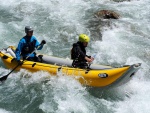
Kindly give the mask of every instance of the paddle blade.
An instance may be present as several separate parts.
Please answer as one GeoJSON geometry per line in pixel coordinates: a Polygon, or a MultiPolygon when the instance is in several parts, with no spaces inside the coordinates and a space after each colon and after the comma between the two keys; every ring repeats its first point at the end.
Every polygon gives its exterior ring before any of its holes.
{"type": "Polygon", "coordinates": [[[8,76],[9,75],[6,75],[0,78],[1,83],[2,82],[6,80],[8,76]]]}

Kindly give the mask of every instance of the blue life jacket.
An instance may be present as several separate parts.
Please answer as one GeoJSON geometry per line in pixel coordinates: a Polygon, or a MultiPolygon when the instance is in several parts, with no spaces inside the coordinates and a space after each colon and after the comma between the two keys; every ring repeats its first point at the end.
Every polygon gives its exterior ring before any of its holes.
{"type": "Polygon", "coordinates": [[[22,37],[25,39],[26,43],[25,42],[24,46],[21,51],[21,55],[24,56],[26,54],[32,53],[33,52],[35,48],[36,40],[35,39],[31,41],[30,42],[31,38],[32,37],[22,37]]]}

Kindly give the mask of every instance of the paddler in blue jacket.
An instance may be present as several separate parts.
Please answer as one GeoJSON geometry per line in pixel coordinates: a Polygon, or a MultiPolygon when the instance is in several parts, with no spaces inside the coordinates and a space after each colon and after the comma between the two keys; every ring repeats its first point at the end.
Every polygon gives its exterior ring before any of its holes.
{"type": "Polygon", "coordinates": [[[42,40],[41,44],[38,42],[35,36],[33,36],[33,28],[29,26],[27,26],[26,25],[25,30],[26,35],[21,39],[20,40],[20,41],[16,50],[15,55],[16,53],[16,58],[17,62],[21,63],[20,62],[21,56],[23,57],[23,60],[26,60],[24,59],[32,61],[39,62],[39,61],[38,57],[37,57],[35,52],[32,52],[36,49],[34,48],[37,48],[37,50],[41,50],[43,47],[43,45],[47,42],[44,40],[42,40]]]}

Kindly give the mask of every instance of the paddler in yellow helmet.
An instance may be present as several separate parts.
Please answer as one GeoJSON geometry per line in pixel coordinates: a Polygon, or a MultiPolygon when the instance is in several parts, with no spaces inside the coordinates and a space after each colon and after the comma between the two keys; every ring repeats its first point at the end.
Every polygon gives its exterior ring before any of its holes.
{"type": "Polygon", "coordinates": [[[88,67],[88,63],[92,62],[92,61],[95,59],[90,56],[86,55],[86,49],[85,48],[87,47],[88,43],[90,40],[90,38],[85,34],[81,34],[80,33],[78,42],[73,44],[73,48],[71,50],[71,59],[73,60],[72,65],[73,67],[86,68],[88,67]]]}

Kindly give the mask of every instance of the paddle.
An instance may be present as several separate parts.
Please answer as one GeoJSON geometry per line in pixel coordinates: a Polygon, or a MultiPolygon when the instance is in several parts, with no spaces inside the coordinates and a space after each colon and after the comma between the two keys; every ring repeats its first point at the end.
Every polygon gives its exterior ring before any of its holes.
{"type": "Polygon", "coordinates": [[[31,54],[32,54],[39,48],[46,43],[45,40],[43,44],[43,40],[40,45],[31,53],[26,57],[23,61],[18,63],[8,74],[0,78],[1,83],[2,82],[5,81],[10,74],[18,67],[24,63],[24,60],[25,60],[30,57],[31,54]]]}

